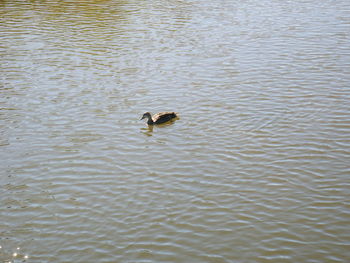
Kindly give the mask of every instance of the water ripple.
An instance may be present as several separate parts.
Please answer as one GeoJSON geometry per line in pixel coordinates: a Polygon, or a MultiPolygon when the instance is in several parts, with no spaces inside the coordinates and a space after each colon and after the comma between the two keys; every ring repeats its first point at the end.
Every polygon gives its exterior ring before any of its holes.
{"type": "Polygon", "coordinates": [[[0,261],[21,260],[37,262],[115,262],[335,262],[344,262],[348,257],[348,219],[349,129],[349,88],[348,5],[346,1],[300,2],[236,1],[64,1],[60,3],[54,0],[46,2],[0,2],[2,45],[0,88],[0,204],[1,216],[0,261]],[[180,112],[180,119],[170,125],[148,129],[139,118],[144,111],[157,111],[174,110],[180,112]]]}

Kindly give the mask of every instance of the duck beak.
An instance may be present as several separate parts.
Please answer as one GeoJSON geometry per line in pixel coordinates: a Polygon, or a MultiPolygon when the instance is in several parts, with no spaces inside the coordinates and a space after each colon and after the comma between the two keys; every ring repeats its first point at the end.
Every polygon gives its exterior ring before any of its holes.
{"type": "Polygon", "coordinates": [[[143,120],[145,117],[146,116],[141,116],[143,117],[139,120],[143,120]]]}

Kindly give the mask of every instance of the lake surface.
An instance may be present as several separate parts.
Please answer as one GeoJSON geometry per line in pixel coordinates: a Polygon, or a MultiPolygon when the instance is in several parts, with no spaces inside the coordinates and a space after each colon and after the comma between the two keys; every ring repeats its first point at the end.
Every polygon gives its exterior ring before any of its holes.
{"type": "Polygon", "coordinates": [[[17,1],[0,0],[0,262],[209,262],[311,262],[348,262],[350,254],[350,2],[346,0],[333,1],[299,0],[292,1],[262,0],[195,0],[17,1]],[[167,125],[150,128],[139,118],[146,112],[177,111],[181,118],[167,125]]]}

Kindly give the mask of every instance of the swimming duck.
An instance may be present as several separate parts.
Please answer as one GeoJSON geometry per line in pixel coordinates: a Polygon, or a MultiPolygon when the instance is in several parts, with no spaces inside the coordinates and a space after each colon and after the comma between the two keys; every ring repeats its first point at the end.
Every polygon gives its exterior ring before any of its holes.
{"type": "Polygon", "coordinates": [[[150,125],[159,124],[167,122],[173,119],[178,118],[178,116],[176,112],[161,112],[152,116],[151,116],[150,112],[145,112],[147,113],[144,113],[141,119],[148,118],[147,124],[150,125]]]}

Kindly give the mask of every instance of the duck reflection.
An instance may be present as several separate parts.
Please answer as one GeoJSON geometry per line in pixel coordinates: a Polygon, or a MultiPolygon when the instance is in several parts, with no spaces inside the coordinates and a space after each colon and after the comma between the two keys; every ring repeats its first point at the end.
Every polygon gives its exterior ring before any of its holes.
{"type": "Polygon", "coordinates": [[[148,127],[142,128],[141,127],[141,132],[146,135],[148,136],[152,136],[153,131],[153,127],[155,126],[151,125],[148,125],[148,127]]]}
{"type": "Polygon", "coordinates": [[[147,127],[144,127],[140,129],[142,133],[148,136],[152,136],[153,135],[153,131],[155,127],[158,128],[164,128],[173,124],[178,118],[171,120],[165,123],[156,125],[147,125],[147,127]]]}

